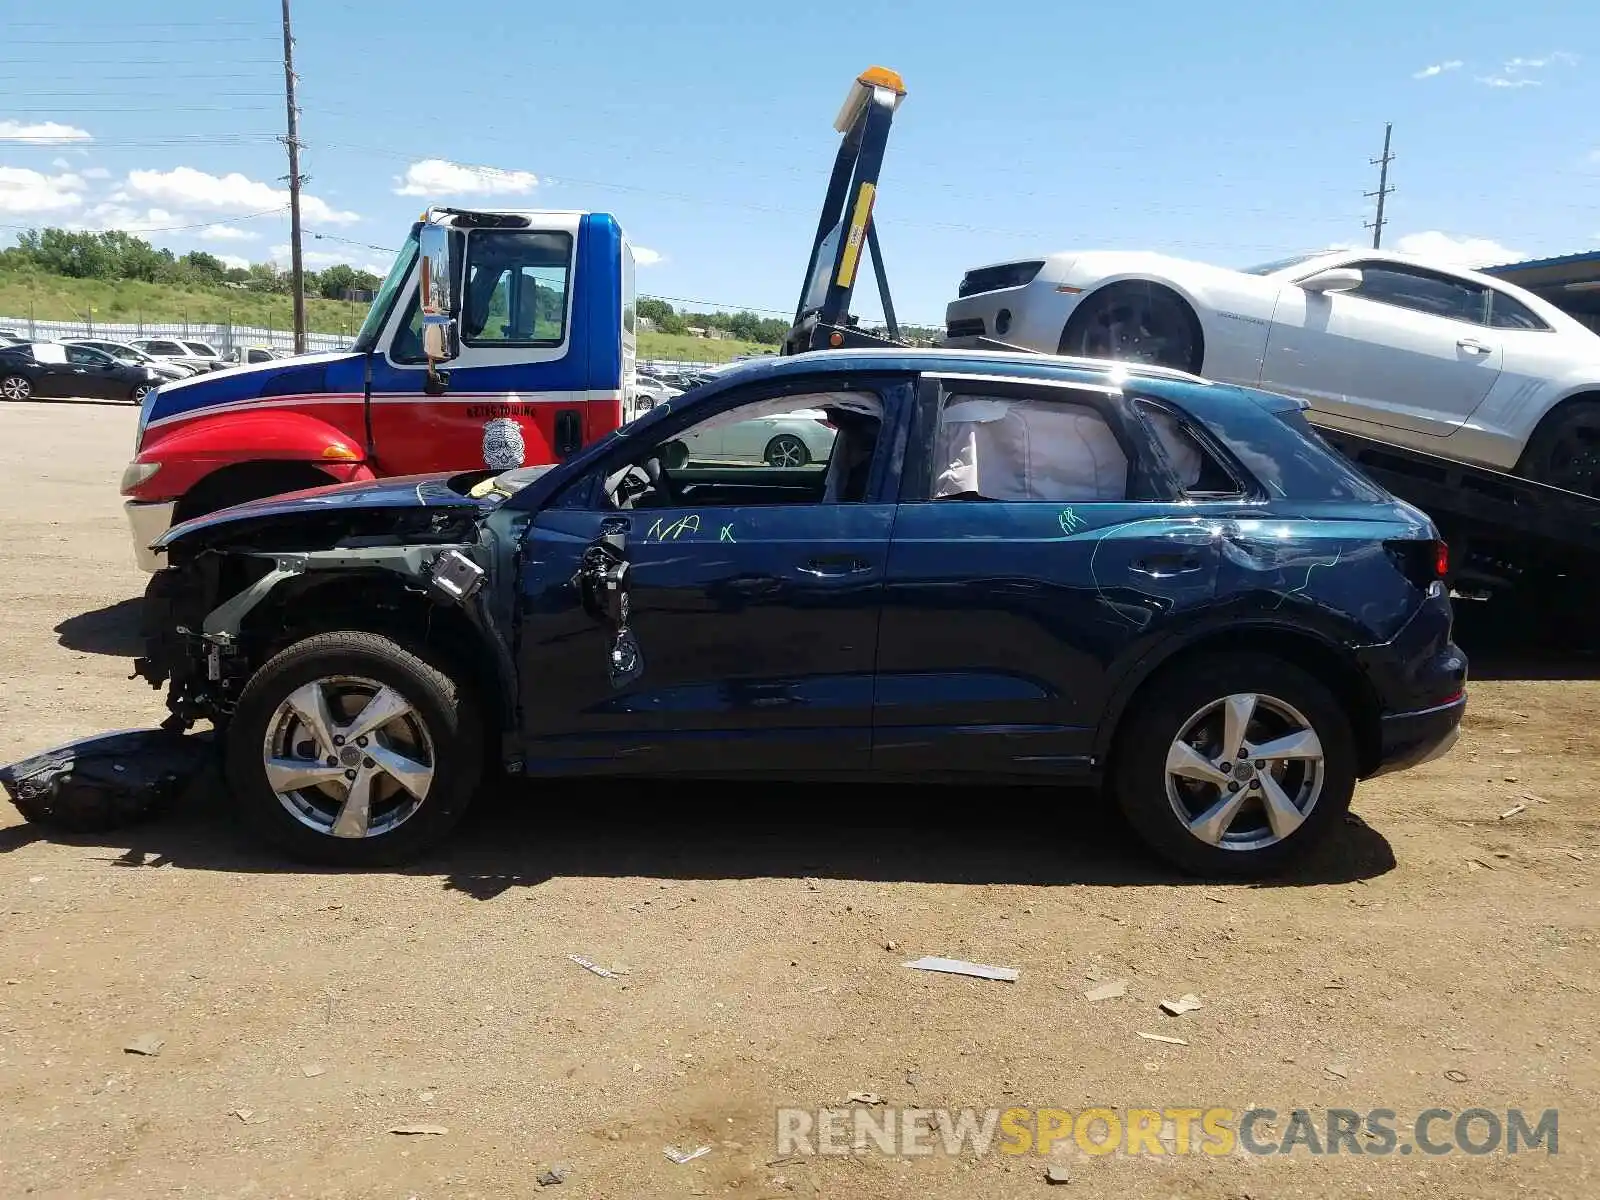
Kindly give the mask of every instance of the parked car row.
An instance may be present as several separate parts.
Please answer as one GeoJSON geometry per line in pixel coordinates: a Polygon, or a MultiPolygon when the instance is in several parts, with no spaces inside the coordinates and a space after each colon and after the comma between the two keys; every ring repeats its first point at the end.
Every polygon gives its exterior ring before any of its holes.
{"type": "Polygon", "coordinates": [[[15,401],[42,398],[124,399],[140,403],[152,387],[219,370],[291,357],[291,353],[267,347],[234,346],[225,355],[207,342],[146,337],[127,342],[98,338],[29,341],[4,330],[0,335],[0,399],[15,401]]]}

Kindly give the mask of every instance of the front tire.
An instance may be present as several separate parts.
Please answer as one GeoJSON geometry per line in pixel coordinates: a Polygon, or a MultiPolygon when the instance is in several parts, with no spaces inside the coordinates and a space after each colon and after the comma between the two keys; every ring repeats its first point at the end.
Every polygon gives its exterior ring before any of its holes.
{"type": "Polygon", "coordinates": [[[476,697],[443,670],[385,636],[343,630],[316,635],[288,647],[261,667],[245,687],[227,730],[227,772],[240,816],[249,830],[299,860],[346,867],[363,867],[401,862],[438,843],[461,818],[482,776],[485,741],[476,697]]]}
{"type": "Polygon", "coordinates": [[[1182,870],[1200,876],[1257,879],[1273,876],[1327,835],[1348,809],[1357,777],[1357,756],[1350,718],[1324,684],[1294,665],[1267,655],[1211,655],[1169,670],[1143,692],[1120,732],[1112,779],[1116,800],[1131,825],[1153,851],[1182,870]]]}
{"type": "Polygon", "coordinates": [[[1188,303],[1175,292],[1163,286],[1139,281],[1109,285],[1085,298],[1072,315],[1062,333],[1057,353],[1061,355],[1142,363],[1198,373],[1203,363],[1202,337],[1198,321],[1188,303]]]}
{"type": "Polygon", "coordinates": [[[156,385],[146,383],[136,386],[132,391],[130,395],[130,400],[137,405],[142,405],[147,396],[155,389],[156,385]]]}
{"type": "Polygon", "coordinates": [[[0,399],[8,401],[27,401],[31,399],[33,394],[31,381],[22,375],[8,375],[0,379],[0,399]]]}
{"type": "Polygon", "coordinates": [[[785,469],[804,467],[810,463],[810,454],[806,445],[798,436],[791,434],[780,434],[769,441],[764,451],[764,461],[771,467],[785,469]]]}

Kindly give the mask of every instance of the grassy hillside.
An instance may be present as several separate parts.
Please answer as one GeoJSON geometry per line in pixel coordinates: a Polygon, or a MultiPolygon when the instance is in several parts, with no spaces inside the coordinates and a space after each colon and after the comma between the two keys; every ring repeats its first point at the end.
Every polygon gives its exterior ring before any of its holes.
{"type": "Polygon", "coordinates": [[[776,347],[735,340],[714,340],[654,332],[646,332],[639,335],[638,356],[642,359],[664,359],[700,362],[726,362],[740,355],[756,353],[776,347]]]}
{"type": "MultiPolygon", "coordinates": [[[[16,319],[31,316],[40,320],[85,320],[92,305],[94,321],[112,323],[164,323],[169,322],[220,323],[287,329],[292,327],[292,303],[287,295],[150,283],[132,280],[110,281],[59,276],[0,272],[0,317],[16,319]]],[[[308,329],[317,332],[354,334],[365,317],[367,305],[312,298],[307,301],[308,329]]]]}
{"type": "MultiPolygon", "coordinates": [[[[92,314],[94,322],[115,323],[227,323],[287,330],[292,327],[292,308],[289,296],[216,288],[190,287],[129,280],[109,281],[0,271],[0,318],[81,322],[92,314]]],[[[717,362],[771,348],[741,341],[703,339],[652,332],[640,334],[639,354],[641,358],[717,362]]],[[[368,310],[365,304],[309,298],[306,305],[310,331],[352,335],[360,326],[368,310]]]]}

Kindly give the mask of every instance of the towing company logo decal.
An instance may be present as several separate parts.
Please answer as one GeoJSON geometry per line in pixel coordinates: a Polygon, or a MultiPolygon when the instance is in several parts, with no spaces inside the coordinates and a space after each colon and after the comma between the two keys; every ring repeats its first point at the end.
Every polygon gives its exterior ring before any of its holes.
{"type": "Polygon", "coordinates": [[[524,465],[526,457],[526,448],[521,428],[517,421],[508,417],[498,417],[485,423],[483,430],[482,453],[485,464],[488,468],[498,471],[514,469],[524,465]]]}

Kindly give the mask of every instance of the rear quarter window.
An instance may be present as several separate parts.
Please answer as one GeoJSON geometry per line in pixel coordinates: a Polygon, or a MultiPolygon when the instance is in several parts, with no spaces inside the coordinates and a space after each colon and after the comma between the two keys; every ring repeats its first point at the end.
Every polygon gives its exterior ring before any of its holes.
{"type": "MultiPolygon", "coordinates": [[[[1390,502],[1394,497],[1365,476],[1358,467],[1331,445],[1299,410],[1289,410],[1273,414],[1294,436],[1272,460],[1278,471],[1278,486],[1272,488],[1275,494],[1306,500],[1345,500],[1372,503],[1390,502]]],[[[1246,459],[1246,463],[1253,471],[1256,467],[1246,459]]]]}

